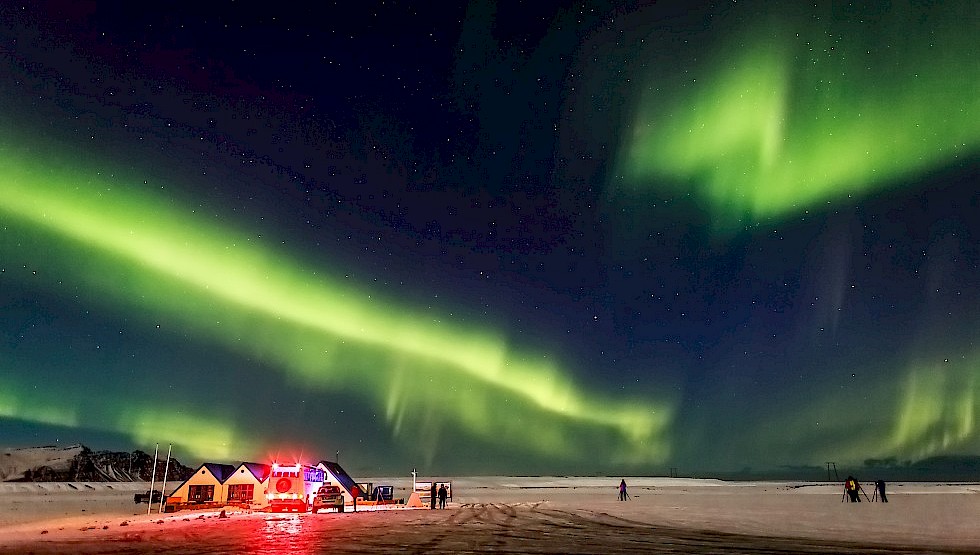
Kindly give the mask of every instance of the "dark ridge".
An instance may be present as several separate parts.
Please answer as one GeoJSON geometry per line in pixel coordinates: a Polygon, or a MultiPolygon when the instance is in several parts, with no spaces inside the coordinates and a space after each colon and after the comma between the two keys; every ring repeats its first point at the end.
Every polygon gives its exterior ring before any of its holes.
{"type": "MultiPolygon", "coordinates": [[[[116,482],[149,481],[154,471],[153,456],[138,450],[132,452],[94,451],[81,445],[81,452],[73,457],[68,464],[57,465],[57,467],[42,465],[24,470],[22,477],[12,477],[5,481],[20,482],[116,482]]],[[[171,458],[167,469],[167,459],[157,460],[156,469],[156,477],[163,477],[165,469],[172,479],[182,481],[190,477],[194,470],[181,464],[178,460],[171,458]]]]}

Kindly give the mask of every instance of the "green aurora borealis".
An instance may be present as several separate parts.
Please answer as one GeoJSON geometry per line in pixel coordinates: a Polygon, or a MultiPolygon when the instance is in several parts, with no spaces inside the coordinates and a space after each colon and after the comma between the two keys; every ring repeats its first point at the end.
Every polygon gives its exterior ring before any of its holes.
{"type": "MultiPolygon", "coordinates": [[[[18,224],[52,233],[27,247],[31,253],[66,250],[57,275],[71,274],[73,284],[108,306],[173,318],[181,327],[232,352],[270,362],[289,379],[320,388],[333,388],[365,399],[396,430],[406,426],[426,428],[416,410],[424,405],[423,417],[454,421],[465,431],[490,443],[522,441],[520,421],[550,422],[524,447],[559,456],[564,449],[560,431],[567,425],[613,435],[623,447],[615,457],[635,461],[653,444],[662,458],[668,451],[661,435],[670,418],[668,404],[638,401],[614,404],[585,394],[545,355],[510,353],[505,341],[489,331],[448,328],[436,322],[425,323],[406,308],[380,301],[326,273],[305,269],[269,248],[236,242],[235,236],[169,208],[164,202],[129,194],[91,179],[92,171],[30,173],[31,163],[8,159],[3,170],[4,214],[9,218],[7,234],[17,234],[18,224]],[[493,406],[506,406],[515,420],[497,423],[491,416],[493,406]],[[445,391],[467,393],[442,398],[445,391]]],[[[119,407],[114,425],[121,431],[137,421],[134,439],[146,441],[152,434],[172,430],[170,439],[200,437],[200,443],[182,442],[200,456],[230,456],[233,448],[255,449],[246,432],[214,415],[195,414],[190,406],[171,417],[159,409],[139,409],[139,402],[119,407]],[[210,422],[217,432],[189,433],[191,422],[210,422]]],[[[7,416],[70,426],[80,425],[78,413],[64,413],[35,402],[18,402],[19,395],[8,395],[1,410],[7,416]]],[[[12,380],[4,386],[7,391],[30,392],[29,384],[12,380]]],[[[6,244],[8,253],[25,244],[6,244]]]]}
{"type": "MultiPolygon", "coordinates": [[[[444,473],[659,473],[672,466],[694,471],[957,454],[980,455],[980,345],[980,201],[976,170],[980,143],[980,60],[977,56],[978,6],[972,2],[805,8],[743,2],[684,15],[653,5],[579,25],[565,12],[552,14],[539,41],[465,36],[481,24],[502,34],[504,15],[476,10],[451,44],[482,45],[471,75],[457,52],[448,86],[421,95],[452,99],[413,121],[399,122],[398,95],[364,105],[362,96],[281,102],[281,128],[236,108],[266,84],[229,59],[226,70],[250,85],[232,93],[210,82],[173,85],[186,75],[114,66],[105,52],[60,60],[22,40],[0,52],[0,96],[0,311],[0,432],[19,441],[72,441],[87,434],[137,448],[170,442],[190,460],[256,460],[287,449],[328,458],[338,450],[357,472],[406,472],[416,465],[444,473]],[[461,109],[477,129],[444,139],[437,115],[461,109]],[[569,74],[555,63],[562,43],[569,74]],[[132,100],[101,99],[103,89],[132,100]]],[[[319,90],[295,76],[294,89],[319,90]]]]}
{"type": "Polygon", "coordinates": [[[734,31],[732,37],[715,45],[701,60],[692,60],[672,89],[651,86],[641,94],[622,162],[627,180],[633,184],[673,182],[704,198],[719,218],[733,220],[784,217],[907,182],[924,173],[973,156],[980,145],[980,69],[976,57],[976,6],[953,2],[944,9],[929,11],[897,7],[870,21],[862,19],[824,23],[819,16],[789,18],[770,14],[767,21],[734,31]]]}

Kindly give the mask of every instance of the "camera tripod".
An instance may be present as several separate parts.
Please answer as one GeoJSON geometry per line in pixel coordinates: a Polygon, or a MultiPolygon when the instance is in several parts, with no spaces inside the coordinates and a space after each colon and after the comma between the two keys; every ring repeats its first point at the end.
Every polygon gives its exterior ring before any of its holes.
{"type": "Polygon", "coordinates": [[[879,501],[883,503],[887,503],[888,502],[887,498],[885,494],[885,488],[884,481],[878,480],[875,484],[875,489],[871,501],[874,502],[879,501]],[[879,497],[879,491],[881,492],[879,497]]]}
{"type": "MultiPolygon", "coordinates": [[[[874,502],[867,495],[862,486],[858,485],[858,489],[859,493],[863,494],[865,498],[868,502],[874,502]]],[[[848,493],[847,488],[845,488],[842,494],[841,502],[847,501],[848,493]]],[[[877,498],[877,488],[875,491],[875,495],[877,498]]]]}

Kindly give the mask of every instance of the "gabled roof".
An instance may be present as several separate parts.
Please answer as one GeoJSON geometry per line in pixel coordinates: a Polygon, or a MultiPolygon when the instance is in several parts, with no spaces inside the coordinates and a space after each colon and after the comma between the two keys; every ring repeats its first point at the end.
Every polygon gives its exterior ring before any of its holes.
{"type": "Polygon", "coordinates": [[[173,491],[175,492],[179,490],[185,485],[193,480],[198,476],[202,469],[208,469],[213,476],[221,483],[224,483],[235,471],[236,467],[230,465],[214,463],[205,463],[194,470],[190,477],[179,484],[173,491]]]}
{"type": "Polygon", "coordinates": [[[266,464],[250,462],[244,462],[239,466],[244,466],[259,482],[263,482],[268,479],[271,474],[272,467],[266,464]]]}
{"type": "Polygon", "coordinates": [[[232,465],[215,463],[204,463],[201,467],[207,468],[211,473],[219,482],[223,483],[231,476],[232,476],[236,468],[232,465]]]}
{"type": "Polygon", "coordinates": [[[339,481],[341,486],[345,488],[347,492],[353,495],[353,488],[357,485],[349,475],[338,463],[324,460],[319,463],[324,467],[339,481]]]}

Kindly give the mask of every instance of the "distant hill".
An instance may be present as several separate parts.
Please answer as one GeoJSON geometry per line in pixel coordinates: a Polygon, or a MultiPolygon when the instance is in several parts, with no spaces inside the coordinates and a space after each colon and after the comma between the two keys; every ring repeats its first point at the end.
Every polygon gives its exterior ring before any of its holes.
{"type": "MultiPolygon", "coordinates": [[[[150,481],[153,470],[153,456],[138,450],[131,452],[93,451],[82,444],[65,447],[48,446],[25,448],[8,448],[0,451],[0,481],[17,482],[64,482],[68,481],[97,482],[150,481]]],[[[161,480],[166,468],[168,480],[186,480],[195,470],[185,466],[175,459],[170,458],[169,469],[165,456],[157,462],[156,479],[161,480]]]]}
{"type": "Polygon", "coordinates": [[[980,456],[970,455],[942,455],[915,461],[900,461],[893,457],[882,459],[866,459],[863,464],[837,464],[837,468],[817,465],[784,466],[777,468],[769,468],[757,469],[747,468],[737,471],[701,472],[696,477],[712,477],[727,480],[790,480],[813,481],[842,481],[847,475],[852,475],[862,481],[881,479],[887,481],[955,482],[980,482],[980,456]]]}
{"type": "Polygon", "coordinates": [[[928,458],[912,463],[908,469],[909,479],[917,480],[946,481],[980,481],[980,456],[962,456],[948,455],[928,458]]]}

